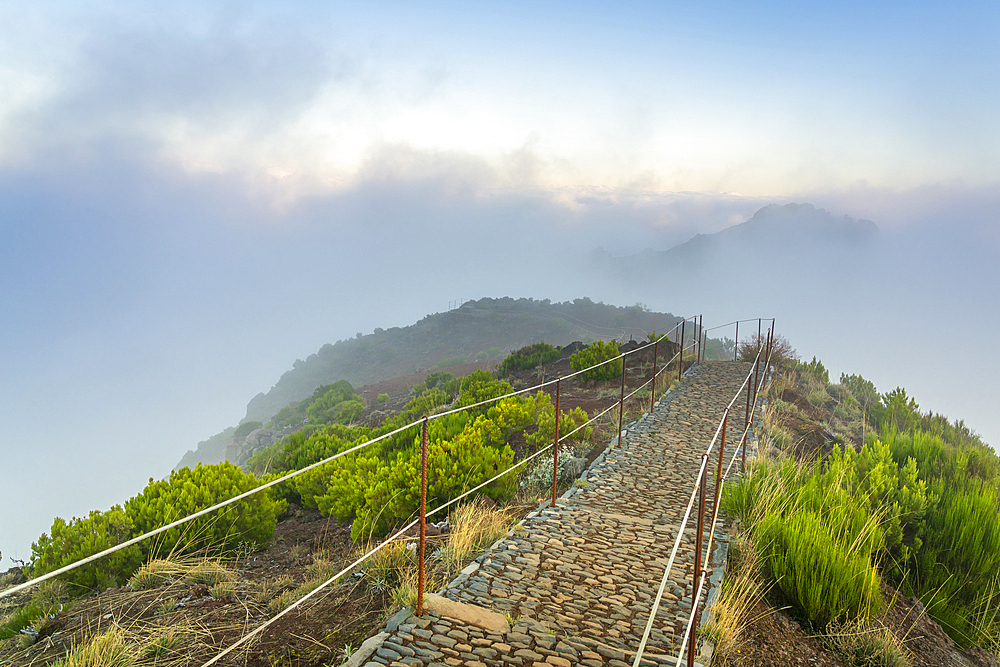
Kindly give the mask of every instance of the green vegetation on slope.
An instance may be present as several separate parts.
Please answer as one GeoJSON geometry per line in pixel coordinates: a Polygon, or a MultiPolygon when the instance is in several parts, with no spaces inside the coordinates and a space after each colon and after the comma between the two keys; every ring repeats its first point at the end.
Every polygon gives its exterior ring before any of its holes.
{"type": "MultiPolygon", "coordinates": [[[[359,539],[382,534],[414,516],[419,498],[421,427],[417,425],[363,449],[312,470],[278,487],[285,498],[344,520],[353,520],[352,538],[359,539]]],[[[548,395],[541,393],[533,397],[512,396],[428,422],[428,504],[432,507],[444,503],[510,468],[516,460],[510,442],[519,436],[533,450],[548,443],[554,435],[555,412],[548,395]]],[[[453,400],[447,389],[458,387],[459,393],[453,407],[469,406],[513,392],[511,386],[479,370],[457,382],[446,373],[433,378],[407,405],[403,411],[376,428],[329,425],[307,434],[302,431],[255,455],[247,465],[258,474],[280,475],[309,465],[393,431],[453,400]]],[[[515,492],[517,475],[510,474],[485,487],[481,492],[495,501],[507,500],[515,492]]],[[[577,409],[563,415],[566,433],[587,420],[585,411],[577,409]]],[[[590,429],[583,429],[574,437],[579,440],[589,439],[590,429]]]]}
{"type": "MultiPolygon", "coordinates": [[[[93,511],[85,518],[75,518],[69,522],[56,517],[48,534],[43,533],[32,547],[34,576],[41,575],[52,571],[259,486],[260,481],[228,463],[212,465],[199,465],[193,470],[184,468],[159,481],[150,480],[143,492],[126,502],[124,508],[117,505],[105,512],[93,511]]],[[[284,504],[267,493],[260,493],[145,541],[78,568],[63,577],[82,589],[111,586],[124,581],[145,561],[163,554],[185,554],[207,549],[219,552],[232,551],[243,541],[266,547],[272,539],[277,516],[284,504]]]]}
{"type": "Polygon", "coordinates": [[[827,369],[815,357],[810,363],[788,362],[783,377],[772,384],[765,421],[765,439],[775,447],[752,466],[750,474],[726,491],[725,508],[742,519],[768,574],[787,601],[818,627],[877,614],[881,606],[878,583],[881,578],[908,595],[917,595],[931,614],[962,647],[977,643],[997,652],[1000,641],[1000,458],[961,422],[950,422],[941,415],[920,412],[917,403],[900,388],[881,394],[863,377],[842,375],[840,385],[829,385],[827,369]],[[824,424],[812,423],[826,415],[824,424]]]}
{"type": "Polygon", "coordinates": [[[558,359],[560,355],[560,349],[543,341],[523,347],[507,356],[499,366],[497,372],[500,377],[506,377],[515,371],[533,368],[558,359]]]}
{"type": "Polygon", "coordinates": [[[596,381],[609,380],[622,376],[623,360],[609,361],[620,355],[618,344],[613,341],[606,342],[598,340],[589,346],[571,355],[569,360],[573,371],[586,371],[581,374],[581,379],[588,381],[592,380],[596,381]]]}

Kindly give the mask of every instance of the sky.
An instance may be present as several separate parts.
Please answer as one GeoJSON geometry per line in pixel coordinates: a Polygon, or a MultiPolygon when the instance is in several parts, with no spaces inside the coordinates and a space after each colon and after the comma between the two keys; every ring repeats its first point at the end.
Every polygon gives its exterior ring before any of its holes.
{"type": "Polygon", "coordinates": [[[171,468],[186,450],[244,417],[246,402],[323,344],[381,327],[405,326],[459,298],[511,295],[561,300],[585,296],[679,313],[696,306],[717,323],[738,317],[775,316],[802,354],[828,359],[833,370],[870,374],[883,391],[901,383],[926,407],[966,420],[992,443],[1000,442],[1000,420],[991,410],[999,368],[991,333],[1000,322],[994,299],[1000,255],[1000,13],[995,3],[793,2],[608,3],[30,2],[0,2],[0,380],[0,548],[4,559],[30,557],[29,544],[59,516],[67,518],[122,502],[171,468]],[[696,290],[613,289],[582,268],[598,246],[620,256],[664,248],[744,221],[765,204],[805,202],[880,225],[895,279],[804,303],[766,285],[738,303],[696,290]],[[870,320],[875,334],[863,342],[846,321],[870,320]],[[836,325],[816,326],[817,318],[835,312],[836,325]]]}

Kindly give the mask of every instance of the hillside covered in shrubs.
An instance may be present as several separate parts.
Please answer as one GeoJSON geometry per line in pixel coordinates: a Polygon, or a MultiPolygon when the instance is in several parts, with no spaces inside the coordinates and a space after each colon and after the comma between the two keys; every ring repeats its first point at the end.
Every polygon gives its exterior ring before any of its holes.
{"type": "Polygon", "coordinates": [[[961,421],[953,421],[932,412],[921,412],[917,403],[901,388],[882,393],[860,375],[842,375],[838,384],[830,383],[828,371],[818,359],[805,363],[786,355],[771,384],[763,424],[763,447],[747,476],[726,490],[723,508],[741,520],[741,532],[735,543],[736,567],[731,567],[721,606],[707,632],[719,633],[722,656],[740,649],[739,623],[729,616],[765,612],[761,609],[791,607],[792,616],[821,636],[829,647],[853,664],[893,665],[928,664],[909,647],[917,634],[889,619],[899,596],[915,596],[924,610],[964,649],[979,645],[995,655],[1000,648],[1000,457],[961,421]]]}
{"type": "MultiPolygon", "coordinates": [[[[409,326],[384,329],[327,344],[304,359],[297,360],[269,391],[260,393],[249,401],[244,422],[268,423],[283,409],[309,398],[317,388],[343,380],[357,387],[422,371],[452,369],[456,366],[478,362],[483,367],[499,363],[512,351],[543,341],[555,346],[618,337],[643,339],[648,331],[670,331],[682,319],[672,314],[653,312],[640,305],[619,307],[581,298],[560,303],[526,298],[486,298],[466,302],[454,310],[432,314],[409,326]]],[[[197,444],[195,449],[186,453],[176,467],[192,467],[199,462],[214,463],[224,459],[236,427],[231,427],[197,444]]]]}

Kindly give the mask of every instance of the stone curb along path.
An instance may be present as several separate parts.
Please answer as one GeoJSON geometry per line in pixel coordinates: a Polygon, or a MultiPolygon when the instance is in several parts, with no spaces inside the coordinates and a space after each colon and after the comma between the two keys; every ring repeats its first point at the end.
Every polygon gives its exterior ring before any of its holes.
{"type": "MultiPolygon", "coordinates": [[[[442,591],[444,598],[474,607],[463,613],[461,605],[426,604],[424,617],[415,616],[412,609],[404,609],[389,620],[384,632],[369,639],[344,665],[354,666],[504,667],[526,665],[530,667],[631,667],[705,450],[729,402],[740,386],[752,364],[741,362],[704,362],[690,369],[679,386],[656,403],[653,411],[631,425],[621,447],[611,447],[580,477],[587,482],[572,488],[554,507],[543,505],[475,561],[442,591]],[[492,625],[482,622],[484,609],[494,612],[492,625]]],[[[693,516],[687,527],[641,664],[651,667],[675,662],[691,608],[695,529],[693,516]]],[[[746,393],[735,403],[730,424],[731,441],[741,432],[746,393]]],[[[708,564],[717,581],[725,562],[726,548],[716,549],[708,564]]],[[[714,486],[710,485],[705,510],[710,513],[714,486]]],[[[724,465],[728,464],[736,448],[729,447],[724,465]]],[[[709,467],[714,484],[715,458],[709,467]]]]}

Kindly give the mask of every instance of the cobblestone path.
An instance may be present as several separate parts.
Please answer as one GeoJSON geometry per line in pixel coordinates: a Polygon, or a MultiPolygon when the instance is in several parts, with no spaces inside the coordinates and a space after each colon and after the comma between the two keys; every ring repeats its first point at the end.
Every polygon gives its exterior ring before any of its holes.
{"type": "MultiPolygon", "coordinates": [[[[446,598],[490,609],[517,620],[510,632],[497,635],[432,612],[418,618],[405,612],[391,620],[379,648],[367,658],[371,662],[483,667],[544,664],[559,667],[578,664],[594,667],[631,665],[665,568],[705,450],[726,408],[752,364],[731,362],[706,362],[691,368],[678,388],[663,397],[652,412],[630,427],[621,447],[612,448],[585,473],[585,482],[554,507],[541,508],[468,568],[443,592],[446,598]]],[[[691,518],[644,655],[644,665],[673,664],[690,611],[695,529],[691,518]]],[[[729,442],[739,438],[745,409],[745,392],[733,405],[729,442]]],[[[717,552],[709,565],[718,568],[723,557],[717,552]]],[[[711,512],[712,486],[705,506],[711,512]]],[[[736,447],[729,447],[726,464],[736,447]]],[[[717,458],[708,467],[714,474],[717,458]]]]}

